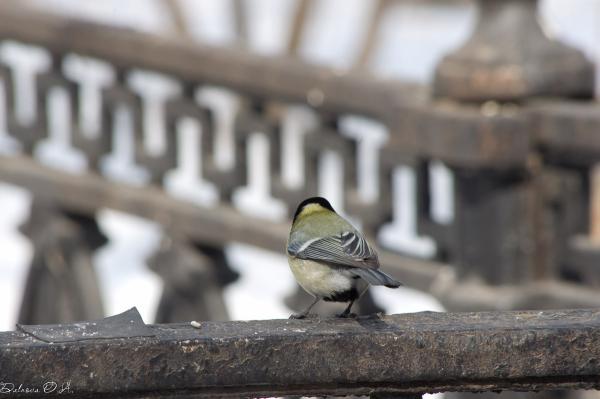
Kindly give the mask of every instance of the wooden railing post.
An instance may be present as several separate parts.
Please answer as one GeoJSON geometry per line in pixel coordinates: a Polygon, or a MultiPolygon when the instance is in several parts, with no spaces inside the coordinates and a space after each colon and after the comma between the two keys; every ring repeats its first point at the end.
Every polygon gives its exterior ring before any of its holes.
{"type": "Polygon", "coordinates": [[[528,281],[558,277],[556,258],[550,253],[559,240],[551,226],[558,221],[556,213],[552,208],[547,186],[542,183],[549,175],[535,145],[532,128],[528,114],[528,102],[537,97],[566,97],[591,98],[593,91],[593,67],[581,52],[546,36],[537,20],[538,0],[479,0],[479,20],[472,35],[462,47],[443,58],[436,70],[433,90],[439,102],[450,103],[457,109],[472,109],[474,125],[492,131],[500,140],[488,143],[489,149],[502,144],[502,133],[508,128],[522,137],[527,146],[527,155],[520,164],[505,168],[495,165],[467,167],[450,163],[455,179],[455,219],[453,229],[461,240],[452,240],[449,250],[450,262],[458,266],[460,278],[478,277],[491,284],[521,284],[528,281]],[[504,130],[499,119],[506,119],[504,130]]]}
{"type": "Polygon", "coordinates": [[[542,96],[579,97],[590,98],[593,94],[594,70],[592,65],[585,57],[582,52],[546,36],[538,22],[538,0],[478,0],[480,14],[478,22],[472,35],[462,47],[445,57],[438,66],[435,73],[434,90],[437,97],[450,98],[455,100],[481,102],[488,101],[510,101],[521,102],[529,98],[542,96]]]}
{"type": "Polygon", "coordinates": [[[223,289],[225,285],[235,280],[238,276],[229,266],[222,249],[194,245],[179,234],[171,232],[164,238],[158,251],[148,262],[151,269],[158,273],[162,278],[164,285],[162,296],[159,304],[155,319],[157,323],[180,322],[190,320],[229,320],[229,315],[223,298],[223,289]]]}
{"type": "Polygon", "coordinates": [[[38,199],[34,202],[29,220],[22,228],[23,233],[31,239],[34,252],[26,282],[19,318],[19,323],[56,323],[103,317],[103,308],[98,285],[92,262],[92,255],[95,250],[106,243],[106,238],[100,230],[95,219],[85,215],[68,212],[50,203],[38,199]]]}

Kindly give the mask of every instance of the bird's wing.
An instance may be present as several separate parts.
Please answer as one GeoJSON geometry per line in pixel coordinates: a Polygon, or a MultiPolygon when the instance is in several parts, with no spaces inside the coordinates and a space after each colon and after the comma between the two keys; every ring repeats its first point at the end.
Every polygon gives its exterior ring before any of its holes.
{"type": "Polygon", "coordinates": [[[361,268],[378,269],[379,265],[377,254],[368,244],[362,235],[356,232],[347,231],[337,235],[318,238],[299,243],[298,242],[290,243],[288,250],[289,254],[300,259],[312,260],[344,266],[349,266],[361,268]]]}

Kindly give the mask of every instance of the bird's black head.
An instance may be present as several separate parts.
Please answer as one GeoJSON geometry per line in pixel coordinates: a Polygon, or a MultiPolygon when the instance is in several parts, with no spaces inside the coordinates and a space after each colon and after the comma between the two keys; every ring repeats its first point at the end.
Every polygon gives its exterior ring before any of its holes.
{"type": "Polygon", "coordinates": [[[312,197],[307,199],[306,199],[299,204],[294,215],[293,221],[295,221],[302,211],[308,206],[314,204],[321,206],[321,207],[329,210],[335,212],[335,211],[329,202],[325,198],[321,197],[312,197]]]}

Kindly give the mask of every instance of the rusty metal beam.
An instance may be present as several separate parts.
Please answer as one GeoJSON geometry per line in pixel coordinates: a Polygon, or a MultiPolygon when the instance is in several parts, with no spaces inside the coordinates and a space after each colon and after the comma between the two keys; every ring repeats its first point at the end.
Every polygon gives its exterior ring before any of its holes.
{"type": "Polygon", "coordinates": [[[173,31],[176,37],[187,40],[190,39],[190,33],[187,25],[185,11],[184,13],[183,8],[178,0],[162,0],[161,2],[163,7],[167,12],[168,16],[169,16],[173,31]]]}
{"type": "MultiPolygon", "coordinates": [[[[221,322],[202,322],[199,329],[183,324],[142,326],[117,329],[112,325],[129,316],[125,315],[112,320],[110,329],[103,329],[101,322],[89,327],[103,339],[90,339],[82,325],[60,326],[34,327],[22,327],[22,332],[0,332],[0,367],[3,382],[22,383],[24,387],[40,388],[50,380],[60,385],[69,382],[70,393],[88,397],[114,396],[135,397],[178,395],[189,397],[257,397],[291,395],[359,395],[416,394],[445,391],[489,391],[512,390],[535,391],[551,389],[600,389],[600,310],[573,310],[568,311],[472,313],[422,313],[351,319],[324,319],[221,322]],[[112,330],[120,332],[113,338],[105,335],[112,330]]],[[[132,323],[140,322],[135,316],[132,323]]]]}
{"type": "Polygon", "coordinates": [[[290,33],[287,49],[288,54],[297,56],[298,51],[301,47],[305,24],[310,11],[314,5],[315,1],[313,0],[299,0],[297,3],[291,24],[290,33]]]}

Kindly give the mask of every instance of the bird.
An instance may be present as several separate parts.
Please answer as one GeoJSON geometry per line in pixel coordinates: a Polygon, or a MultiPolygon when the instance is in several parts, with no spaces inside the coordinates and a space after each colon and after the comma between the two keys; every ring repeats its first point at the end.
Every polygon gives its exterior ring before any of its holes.
{"type": "Polygon", "coordinates": [[[369,285],[381,285],[391,288],[397,288],[404,285],[379,269],[380,265],[377,254],[361,233],[335,211],[327,199],[320,197],[312,197],[306,199],[299,204],[294,215],[287,243],[287,254],[289,266],[296,280],[303,289],[315,298],[308,308],[300,313],[291,315],[290,319],[303,319],[320,300],[335,302],[348,302],[347,308],[338,317],[352,317],[351,309],[355,301],[368,289],[369,285]]]}

